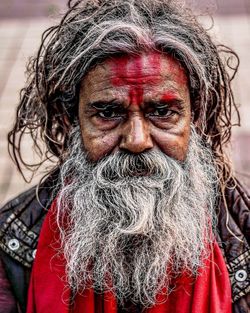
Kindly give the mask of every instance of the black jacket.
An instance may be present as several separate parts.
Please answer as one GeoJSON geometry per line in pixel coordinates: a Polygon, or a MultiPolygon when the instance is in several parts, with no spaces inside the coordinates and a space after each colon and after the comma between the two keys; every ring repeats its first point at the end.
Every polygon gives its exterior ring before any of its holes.
{"type": "MultiPolygon", "coordinates": [[[[55,181],[55,177],[47,179],[39,189],[38,198],[35,187],[23,193],[16,198],[5,205],[0,212],[0,258],[11,287],[11,291],[14,295],[15,303],[9,306],[8,310],[1,311],[1,301],[5,301],[0,297],[0,313],[25,313],[27,293],[32,264],[34,259],[40,230],[47,211],[53,199],[53,188],[55,181]]],[[[239,183],[238,186],[234,188],[226,190],[226,197],[227,209],[222,200],[218,210],[218,228],[217,239],[223,253],[227,266],[231,282],[233,298],[232,297],[233,313],[250,313],[250,205],[250,199],[246,192],[239,183]]]]}

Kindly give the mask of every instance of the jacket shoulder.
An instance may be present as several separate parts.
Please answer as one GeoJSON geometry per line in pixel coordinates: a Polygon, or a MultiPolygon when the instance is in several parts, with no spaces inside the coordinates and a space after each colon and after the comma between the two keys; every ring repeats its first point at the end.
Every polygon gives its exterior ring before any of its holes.
{"type": "Polygon", "coordinates": [[[11,257],[22,264],[27,267],[31,267],[35,254],[40,230],[45,216],[53,199],[53,189],[56,183],[53,177],[50,177],[42,183],[39,187],[35,186],[17,196],[2,207],[0,211],[0,248],[11,257]]]}
{"type": "Polygon", "coordinates": [[[238,183],[234,186],[226,188],[224,200],[222,197],[218,217],[218,231],[220,238],[222,250],[223,249],[232,286],[232,294],[235,310],[235,312],[248,312],[249,309],[248,304],[250,289],[250,242],[250,200],[249,193],[246,188],[239,181],[235,181],[238,183]],[[237,311],[236,307],[241,308],[241,311],[237,311]]]}
{"type": "MultiPolygon", "coordinates": [[[[231,216],[235,222],[236,225],[239,230],[244,236],[248,243],[249,246],[250,242],[250,195],[249,190],[239,182],[238,181],[236,187],[232,189],[228,188],[226,194],[226,201],[228,205],[228,209],[231,216]]],[[[237,231],[236,228],[235,231],[237,231]]]]}
{"type": "Polygon", "coordinates": [[[18,195],[14,198],[9,201],[4,205],[0,208],[0,230],[2,229],[3,225],[6,221],[8,221],[10,215],[19,211],[28,206],[30,202],[31,201],[35,198],[36,192],[36,186],[34,186],[23,192],[18,195]]]}

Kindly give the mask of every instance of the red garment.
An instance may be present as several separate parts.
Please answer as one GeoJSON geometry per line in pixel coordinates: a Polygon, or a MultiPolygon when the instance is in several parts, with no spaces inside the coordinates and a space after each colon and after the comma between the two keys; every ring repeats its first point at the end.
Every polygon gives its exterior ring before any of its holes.
{"type": "MultiPolygon", "coordinates": [[[[57,250],[60,246],[59,231],[55,220],[56,204],[55,200],[46,217],[41,230],[36,257],[33,266],[29,289],[27,313],[118,313],[117,304],[115,297],[111,292],[107,292],[103,295],[96,295],[92,288],[86,289],[82,295],[78,293],[73,304],[70,301],[71,294],[65,278],[65,260],[63,256],[57,256],[57,250]]],[[[160,303],[142,312],[151,313],[231,313],[231,290],[228,273],[226,267],[221,251],[215,240],[213,246],[209,259],[205,260],[205,265],[196,279],[184,274],[175,281],[176,288],[168,297],[159,294],[158,299],[160,303]]]]}

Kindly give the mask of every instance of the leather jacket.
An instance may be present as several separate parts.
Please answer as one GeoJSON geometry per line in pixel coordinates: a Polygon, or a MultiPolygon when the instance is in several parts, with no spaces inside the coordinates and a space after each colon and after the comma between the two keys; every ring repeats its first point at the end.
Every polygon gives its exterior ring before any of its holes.
{"type": "MultiPolygon", "coordinates": [[[[32,265],[35,255],[40,229],[46,214],[55,194],[54,190],[56,175],[47,179],[40,187],[37,194],[35,187],[23,193],[5,205],[0,212],[0,273],[2,266],[2,271],[6,279],[9,283],[5,290],[1,286],[1,275],[0,278],[0,313],[25,313],[29,281],[32,265]],[[10,298],[9,303],[6,303],[5,295],[10,298]]],[[[226,204],[221,199],[218,209],[217,240],[223,253],[227,266],[232,288],[232,307],[234,313],[250,313],[250,199],[243,187],[238,183],[236,187],[226,189],[225,196],[226,204]]]]}

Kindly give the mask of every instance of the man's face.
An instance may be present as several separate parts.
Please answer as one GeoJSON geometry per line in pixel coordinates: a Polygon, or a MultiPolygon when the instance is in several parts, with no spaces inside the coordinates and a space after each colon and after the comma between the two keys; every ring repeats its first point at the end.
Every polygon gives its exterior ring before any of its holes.
{"type": "Polygon", "coordinates": [[[177,160],[183,161],[186,157],[189,142],[191,115],[188,81],[184,70],[178,62],[168,55],[155,52],[150,52],[135,56],[122,56],[109,59],[97,66],[86,75],[81,85],[79,107],[79,114],[81,130],[84,146],[91,160],[98,161],[106,155],[112,154],[118,151],[126,151],[134,154],[138,154],[150,150],[160,150],[169,156],[177,160]]]}

